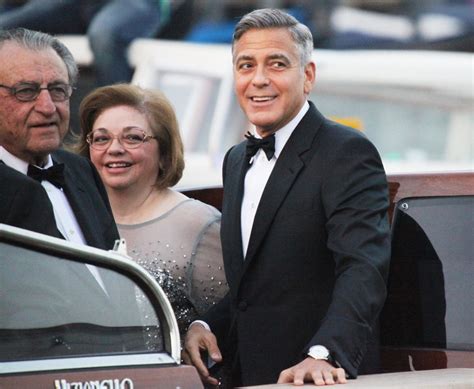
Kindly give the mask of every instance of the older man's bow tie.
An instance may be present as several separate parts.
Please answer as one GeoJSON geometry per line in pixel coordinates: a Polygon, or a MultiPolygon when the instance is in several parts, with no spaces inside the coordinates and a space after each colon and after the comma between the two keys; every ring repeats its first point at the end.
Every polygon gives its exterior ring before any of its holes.
{"type": "Polygon", "coordinates": [[[42,169],[35,167],[37,166],[29,165],[28,168],[27,175],[32,178],[40,182],[44,180],[48,181],[58,188],[60,189],[64,187],[64,164],[56,164],[46,169],[42,169]]]}
{"type": "Polygon", "coordinates": [[[275,138],[274,134],[261,139],[254,137],[249,131],[245,136],[247,139],[246,154],[248,161],[257,153],[260,148],[264,151],[269,161],[273,157],[275,150],[275,138]]]}

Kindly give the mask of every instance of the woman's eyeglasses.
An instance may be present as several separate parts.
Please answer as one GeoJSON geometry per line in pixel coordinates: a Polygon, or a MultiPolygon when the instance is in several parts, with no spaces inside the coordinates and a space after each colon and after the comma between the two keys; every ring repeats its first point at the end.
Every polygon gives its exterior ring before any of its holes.
{"type": "Polygon", "coordinates": [[[114,139],[117,139],[124,148],[131,149],[137,148],[151,139],[156,139],[156,136],[148,135],[145,131],[138,128],[126,128],[117,136],[106,130],[101,129],[92,131],[87,135],[86,140],[90,147],[96,150],[104,150],[111,146],[114,139]]]}

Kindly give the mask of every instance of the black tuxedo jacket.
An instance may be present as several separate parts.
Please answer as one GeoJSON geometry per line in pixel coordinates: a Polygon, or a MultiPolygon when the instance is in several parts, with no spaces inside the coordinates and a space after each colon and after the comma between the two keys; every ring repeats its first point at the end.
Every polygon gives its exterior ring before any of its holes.
{"type": "Polygon", "coordinates": [[[88,245],[108,250],[113,248],[116,239],[120,238],[112,214],[112,212],[105,188],[95,168],[89,159],[61,150],[59,150],[52,154],[53,161],[59,163],[64,163],[65,185],[64,191],[81,228],[88,245]]]}
{"type": "MultiPolygon", "coordinates": [[[[91,162],[87,159],[60,149],[52,154],[53,163],[64,163],[65,186],[63,189],[80,226],[87,244],[91,246],[107,250],[112,249],[115,241],[119,237],[105,189],[97,172],[91,162]]],[[[0,193],[0,222],[11,225],[55,236],[61,236],[57,230],[51,203],[42,186],[34,180],[3,164],[1,164],[0,175],[1,184],[0,193]]]]}
{"type": "Polygon", "coordinates": [[[57,229],[52,206],[46,193],[40,183],[28,178],[23,174],[9,167],[0,161],[0,223],[2,223],[57,237],[61,236],[57,229]]]}
{"type": "Polygon", "coordinates": [[[230,290],[227,296],[204,316],[217,338],[225,358],[240,368],[241,384],[252,385],[276,382],[280,372],[305,358],[308,347],[319,344],[326,346],[350,376],[355,377],[373,327],[386,296],[386,282],[390,253],[388,217],[388,191],[385,173],[378,153],[373,145],[360,132],[326,120],[310,102],[310,108],[296,128],[282,151],[267,183],[257,210],[245,259],[242,250],[240,217],[245,171],[245,141],[231,149],[226,156],[223,167],[224,189],[221,235],[226,275],[230,290]]]}

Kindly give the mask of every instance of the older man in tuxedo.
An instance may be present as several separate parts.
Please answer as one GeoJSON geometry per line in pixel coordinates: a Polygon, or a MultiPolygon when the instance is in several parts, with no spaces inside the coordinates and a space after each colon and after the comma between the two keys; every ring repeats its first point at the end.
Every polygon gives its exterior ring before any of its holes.
{"type": "Polygon", "coordinates": [[[110,250],[118,236],[105,189],[93,165],[86,159],[59,149],[68,130],[70,114],[69,101],[78,72],[74,59],[68,49],[58,39],[43,33],[22,29],[0,31],[0,161],[4,166],[0,169],[1,187],[0,222],[54,235],[59,235],[68,240],[110,250]],[[19,209],[12,213],[11,206],[35,200],[30,214],[24,216],[19,209]],[[37,217],[42,214],[44,218],[41,222],[37,217]],[[52,218],[56,225],[51,227],[52,218]]]}
{"type": "Polygon", "coordinates": [[[224,362],[230,371],[231,386],[292,382],[301,386],[306,380],[320,386],[346,382],[346,375],[356,377],[386,295],[386,282],[389,260],[388,193],[385,172],[375,147],[359,132],[325,119],[307,98],[315,80],[315,66],[311,58],[313,44],[310,30],[288,14],[275,9],[262,9],[246,14],[235,27],[233,43],[235,89],[240,105],[255,128],[255,134],[231,149],[226,155],[223,168],[224,192],[221,233],[226,275],[230,290],[227,296],[203,317],[203,322],[191,324],[186,337],[184,359],[197,367],[203,380],[212,385],[218,384],[199,355],[205,349],[214,362],[224,362]]]}

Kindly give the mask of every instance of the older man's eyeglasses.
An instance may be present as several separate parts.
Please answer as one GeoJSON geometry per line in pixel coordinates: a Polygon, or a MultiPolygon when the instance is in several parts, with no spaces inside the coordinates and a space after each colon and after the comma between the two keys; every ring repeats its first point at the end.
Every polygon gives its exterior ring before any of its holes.
{"type": "Polygon", "coordinates": [[[51,99],[55,102],[62,102],[68,100],[72,94],[73,88],[71,85],[62,83],[56,83],[49,85],[46,87],[41,87],[40,84],[34,83],[18,83],[11,87],[4,85],[0,84],[0,88],[7,89],[11,95],[21,102],[28,102],[36,100],[42,90],[46,90],[49,92],[51,99]]]}
{"type": "Polygon", "coordinates": [[[87,135],[86,140],[90,147],[99,151],[107,149],[112,143],[114,139],[117,139],[124,148],[129,149],[134,149],[139,147],[151,139],[156,139],[156,136],[148,135],[145,131],[138,128],[126,128],[121,133],[116,136],[107,130],[103,130],[101,129],[92,131],[87,135]]]}

